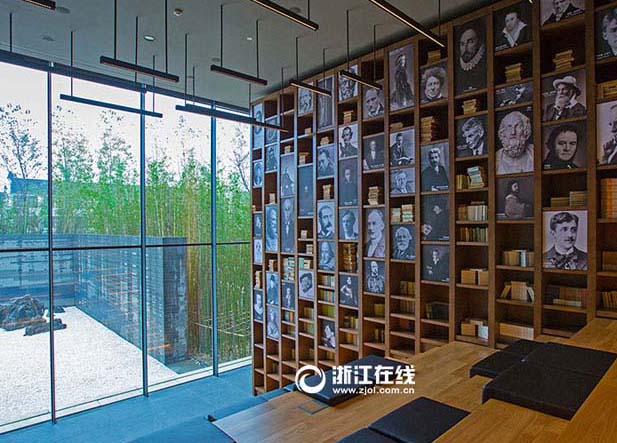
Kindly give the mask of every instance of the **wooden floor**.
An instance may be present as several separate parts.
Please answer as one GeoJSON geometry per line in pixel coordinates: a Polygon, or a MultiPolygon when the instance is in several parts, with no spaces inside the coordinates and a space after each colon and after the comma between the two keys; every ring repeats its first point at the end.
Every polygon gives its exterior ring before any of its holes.
{"type": "MultiPolygon", "coordinates": [[[[471,412],[469,416],[440,437],[439,442],[554,442],[561,438],[567,442],[602,441],[617,441],[617,364],[613,366],[571,422],[496,400],[481,404],[481,390],[489,379],[477,376],[469,379],[469,369],[474,363],[496,351],[481,346],[459,342],[454,342],[408,359],[416,368],[415,394],[375,394],[357,397],[335,407],[329,407],[313,414],[304,411],[315,403],[300,392],[289,393],[247,410],[216,422],[217,426],[240,443],[247,442],[329,442],[338,440],[369,424],[400,406],[420,396],[425,396],[471,412]],[[596,426],[597,440],[584,439],[589,426],[596,426]],[[598,439],[610,435],[612,440],[598,439]]],[[[617,352],[617,321],[596,319],[569,340],[559,340],[572,345],[617,352]]]]}

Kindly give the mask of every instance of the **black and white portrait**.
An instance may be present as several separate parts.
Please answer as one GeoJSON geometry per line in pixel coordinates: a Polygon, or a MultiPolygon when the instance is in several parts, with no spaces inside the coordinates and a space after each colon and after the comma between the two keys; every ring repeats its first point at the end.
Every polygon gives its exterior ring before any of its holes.
{"type": "Polygon", "coordinates": [[[278,340],[280,335],[279,322],[279,311],[277,307],[271,306],[267,306],[267,319],[266,324],[267,322],[266,333],[267,337],[273,339],[278,340]]]}
{"type": "Polygon", "coordinates": [[[265,219],[266,226],[266,232],[265,237],[266,241],[265,250],[267,252],[278,252],[278,209],[277,205],[266,205],[266,221],[265,219]]]}
{"type": "Polygon", "coordinates": [[[385,258],[386,239],[385,241],[385,213],[383,208],[375,208],[373,209],[367,209],[365,213],[364,252],[364,257],[385,258]]]}
{"type": "Polygon", "coordinates": [[[533,218],[534,212],[533,197],[534,199],[533,176],[523,176],[525,177],[507,178],[502,178],[497,180],[497,219],[522,219],[533,218]]]}
{"type": "MultiPolygon", "coordinates": [[[[265,131],[265,141],[266,145],[277,143],[279,142],[279,132],[278,130],[266,128],[265,131]]],[[[279,125],[279,116],[274,116],[266,119],[266,123],[273,125],[279,125]]]]}
{"type": "Polygon", "coordinates": [[[484,88],[486,87],[487,78],[486,19],[483,17],[456,27],[455,28],[454,38],[455,42],[455,94],[460,94],[484,88]]]}
{"type": "Polygon", "coordinates": [[[318,221],[317,219],[318,232],[317,239],[334,239],[335,224],[334,201],[319,201],[318,204],[318,221]]]}
{"type": "Polygon", "coordinates": [[[412,167],[403,167],[403,168],[390,169],[390,195],[393,196],[411,194],[415,193],[415,169],[412,167]]]}
{"type": "Polygon", "coordinates": [[[281,199],[282,216],[281,217],[281,252],[286,253],[293,253],[295,250],[295,240],[296,236],[295,227],[295,202],[293,197],[281,199]]]}
{"type": "Polygon", "coordinates": [[[544,222],[543,267],[547,268],[567,270],[587,270],[587,211],[544,211],[543,216],[544,222]]]}
{"type": "MultiPolygon", "coordinates": [[[[302,115],[309,114],[313,112],[313,92],[307,89],[302,88],[298,88],[298,115],[302,115]]],[[[311,86],[314,82],[306,82],[311,86]]]]}
{"type": "Polygon", "coordinates": [[[532,82],[527,82],[525,83],[517,84],[496,89],[495,94],[495,106],[498,107],[510,106],[525,103],[531,102],[533,98],[533,91],[532,82]]]}
{"type": "Polygon", "coordinates": [[[276,273],[266,272],[266,297],[268,305],[274,305],[278,306],[279,302],[279,275],[276,273]]]}
{"type": "Polygon", "coordinates": [[[421,191],[443,191],[449,189],[449,161],[448,142],[434,144],[421,146],[421,163],[422,167],[421,176],[421,191]]]}
{"type": "Polygon", "coordinates": [[[371,260],[364,260],[364,290],[368,292],[381,294],[385,293],[385,265],[383,261],[371,260]]]}
{"type": "Polygon", "coordinates": [[[358,277],[354,275],[341,274],[339,277],[339,304],[345,306],[354,307],[358,307],[359,294],[358,293],[358,277]]]}
{"type": "Polygon", "coordinates": [[[541,22],[543,26],[561,21],[584,13],[585,9],[585,0],[541,0],[541,22]]]}
{"type": "Polygon", "coordinates": [[[339,159],[350,157],[358,156],[358,126],[356,123],[340,126],[339,129],[339,159]]]}
{"type": "Polygon", "coordinates": [[[448,241],[450,237],[449,234],[449,216],[448,195],[440,195],[430,195],[422,197],[422,221],[421,228],[422,240],[431,241],[448,241]]]}
{"type": "Polygon", "coordinates": [[[494,30],[495,52],[521,45],[532,40],[531,19],[531,5],[527,0],[522,2],[509,6],[494,13],[494,30]]]}
{"type": "Polygon", "coordinates": [[[319,256],[318,261],[318,269],[324,271],[334,271],[335,267],[335,243],[332,241],[320,241],[318,244],[318,252],[319,256]]]}
{"type": "Polygon", "coordinates": [[[295,310],[295,284],[288,282],[283,282],[281,286],[282,286],[281,303],[282,308],[289,310],[295,310]]]}
{"type": "Polygon", "coordinates": [[[332,145],[319,146],[317,149],[317,177],[322,178],[333,177],[335,173],[336,160],[335,145],[331,144],[332,145]]]}
{"type": "Polygon", "coordinates": [[[421,103],[424,104],[448,98],[448,87],[447,62],[444,61],[428,67],[422,68],[420,75],[421,87],[421,103]]]}
{"type": "Polygon", "coordinates": [[[617,100],[597,105],[597,141],[598,163],[602,165],[617,164],[617,100]]]}
{"type": "Polygon", "coordinates": [[[414,106],[413,62],[413,45],[408,45],[392,50],[389,54],[389,79],[390,101],[390,111],[393,111],[414,106]]]}
{"type": "Polygon", "coordinates": [[[261,238],[263,234],[263,214],[260,212],[253,214],[253,236],[256,238],[261,238]]]}
{"type": "Polygon", "coordinates": [[[565,123],[543,127],[543,142],[544,146],[543,169],[547,170],[568,169],[572,169],[586,167],[586,159],[587,155],[586,142],[586,121],[574,121],[569,123],[565,123]]]}
{"type": "Polygon", "coordinates": [[[314,181],[312,177],[313,173],[313,165],[307,165],[298,167],[298,200],[299,204],[298,213],[299,217],[309,217],[314,215],[313,203],[314,195],[314,181]]]}
{"type": "MultiPolygon", "coordinates": [[[[331,127],[334,123],[333,117],[334,113],[334,102],[332,97],[328,97],[320,94],[317,97],[317,127],[320,129],[331,127]]],[[[333,94],[334,88],[334,84],[333,76],[329,76],[318,80],[316,85],[320,88],[329,91],[333,94]]]]}
{"type": "Polygon", "coordinates": [[[368,119],[378,117],[384,116],[384,94],[383,89],[381,90],[369,87],[363,87],[363,115],[364,119],[368,119]]]}
{"type": "Polygon", "coordinates": [[[481,115],[458,120],[456,122],[456,157],[467,157],[484,155],[488,154],[487,127],[487,119],[486,115],[481,115]]]}
{"type": "Polygon", "coordinates": [[[340,208],[339,211],[339,240],[357,240],[359,236],[358,217],[358,208],[340,208]]]}
{"type": "Polygon", "coordinates": [[[263,321],[264,315],[264,306],[263,291],[260,289],[254,289],[253,300],[253,314],[254,320],[259,321],[263,321]]]}
{"type": "Polygon", "coordinates": [[[257,160],[253,162],[253,187],[256,188],[261,188],[263,185],[264,172],[263,169],[263,161],[261,160],[257,160]]]}
{"type": "Polygon", "coordinates": [[[280,192],[281,197],[287,197],[295,195],[296,187],[296,182],[295,171],[296,171],[294,154],[293,153],[289,154],[280,155],[280,192]]]}
{"type": "MultiPolygon", "coordinates": [[[[339,74],[339,88],[338,90],[339,102],[342,102],[358,96],[358,84],[354,81],[350,79],[339,74]]],[[[353,65],[349,67],[349,71],[357,75],[358,73],[358,65],[353,65]]]]}
{"type": "Polygon", "coordinates": [[[253,255],[254,263],[257,264],[262,264],[263,260],[263,246],[262,239],[258,238],[257,238],[253,240],[253,255]]]}
{"type": "Polygon", "coordinates": [[[449,247],[440,245],[425,245],[422,249],[422,279],[424,280],[442,282],[449,282],[450,278],[449,273],[449,247]]]}
{"type": "Polygon", "coordinates": [[[496,165],[497,175],[513,174],[517,173],[532,172],[534,167],[534,154],[532,116],[532,110],[530,106],[508,111],[497,112],[495,117],[496,123],[496,146],[497,150],[496,155],[496,165]]]}
{"type": "Polygon", "coordinates": [[[320,319],[321,327],[321,338],[320,340],[322,345],[328,348],[332,348],[332,349],[336,348],[336,332],[335,323],[330,320],[326,320],[320,319]]]}
{"type": "Polygon", "coordinates": [[[390,166],[411,165],[415,164],[415,132],[414,127],[406,130],[390,133],[390,166]]]}
{"type": "Polygon", "coordinates": [[[309,270],[300,269],[298,270],[299,292],[299,298],[310,300],[313,300],[315,296],[314,287],[314,279],[313,272],[309,270]]]}
{"type": "Polygon", "coordinates": [[[371,170],[384,168],[384,137],[382,133],[381,135],[368,136],[363,139],[363,170],[371,170]]]}
{"type": "Polygon", "coordinates": [[[278,170],[278,159],[279,161],[278,145],[270,145],[265,148],[265,172],[270,172],[278,170]]]}
{"type": "Polygon", "coordinates": [[[614,5],[610,7],[596,12],[596,59],[599,60],[617,56],[617,6],[614,5]]]}
{"type": "Polygon", "coordinates": [[[358,203],[358,164],[356,158],[350,158],[339,162],[339,174],[338,178],[339,182],[339,206],[356,206],[358,203]]]}
{"type": "MultiPolygon", "coordinates": [[[[260,148],[264,146],[264,128],[260,126],[254,125],[253,128],[253,148],[260,148]]],[[[253,116],[256,120],[260,122],[264,122],[263,103],[259,103],[253,106],[253,116]]]]}
{"type": "Polygon", "coordinates": [[[557,75],[542,79],[542,97],[543,121],[553,121],[577,117],[581,117],[586,115],[586,93],[585,70],[581,69],[570,73],[557,75]]]}
{"type": "Polygon", "coordinates": [[[413,260],[416,258],[415,249],[414,224],[399,224],[391,226],[391,258],[399,260],[413,260]]]}

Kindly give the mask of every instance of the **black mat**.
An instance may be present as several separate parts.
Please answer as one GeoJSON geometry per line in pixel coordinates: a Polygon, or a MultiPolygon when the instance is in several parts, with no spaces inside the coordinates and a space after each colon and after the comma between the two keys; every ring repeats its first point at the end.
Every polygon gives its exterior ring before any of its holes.
{"type": "Polygon", "coordinates": [[[234,443],[233,439],[203,417],[199,417],[159,431],[141,437],[131,441],[134,443],[191,443],[197,442],[220,443],[234,443]]]}
{"type": "Polygon", "coordinates": [[[208,421],[212,422],[226,417],[232,415],[260,404],[266,402],[266,400],[260,396],[252,397],[248,399],[241,402],[236,403],[227,407],[221,408],[210,413],[207,416],[208,421]]]}
{"type": "MultiPolygon", "coordinates": [[[[332,370],[325,371],[325,378],[326,382],[321,391],[313,394],[309,394],[300,390],[298,391],[330,406],[336,405],[355,397],[360,394],[352,390],[368,385],[350,384],[334,384],[333,379],[332,370]],[[339,392],[335,392],[336,389],[339,392]]],[[[307,377],[305,381],[308,386],[317,386],[322,380],[319,375],[314,375],[310,377],[307,377]]]]}
{"type": "Polygon", "coordinates": [[[338,441],[337,443],[398,443],[397,440],[394,440],[377,432],[367,428],[364,428],[338,441]]]}
{"type": "Polygon", "coordinates": [[[617,358],[617,354],[555,343],[546,343],[525,357],[524,361],[539,365],[572,371],[596,377],[602,377],[614,362],[617,358]]]}
{"type": "Polygon", "coordinates": [[[566,419],[571,419],[599,381],[600,378],[569,371],[522,362],[515,365],[500,374],[484,386],[482,397],[482,401],[485,402],[492,398],[536,410],[543,413],[566,419]]]}
{"type": "Polygon", "coordinates": [[[521,339],[511,344],[505,348],[500,351],[505,352],[516,354],[524,357],[529,354],[543,345],[544,343],[523,339],[521,339]]]}
{"type": "Polygon", "coordinates": [[[370,425],[370,429],[404,443],[427,443],[432,442],[469,414],[468,412],[424,397],[420,397],[388,414],[370,425]]]}
{"type": "Polygon", "coordinates": [[[470,377],[477,375],[490,378],[494,378],[502,372],[514,365],[521,362],[523,358],[522,356],[515,354],[501,351],[493,354],[474,364],[470,369],[470,377]]]}

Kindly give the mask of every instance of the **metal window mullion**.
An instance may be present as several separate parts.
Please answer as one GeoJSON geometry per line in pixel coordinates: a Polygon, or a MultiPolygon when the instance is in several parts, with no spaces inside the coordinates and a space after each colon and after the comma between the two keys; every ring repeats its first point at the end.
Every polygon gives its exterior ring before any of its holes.
{"type": "MultiPolygon", "coordinates": [[[[212,323],[212,337],[213,369],[213,375],[218,377],[219,373],[218,360],[218,323],[217,300],[217,275],[216,271],[217,257],[217,245],[216,196],[216,188],[217,184],[216,175],[217,166],[216,157],[217,136],[216,123],[216,119],[212,116],[210,120],[211,128],[211,199],[210,205],[211,219],[211,240],[212,244],[211,255],[211,301],[212,323]]],[[[214,110],[217,105],[213,105],[214,110]]]]}
{"type": "MultiPolygon", "coordinates": [[[[148,377],[148,355],[147,351],[148,347],[147,310],[146,271],[146,205],[145,148],[145,116],[142,112],[140,116],[140,216],[141,220],[140,227],[141,276],[141,321],[142,355],[142,392],[144,396],[149,396],[148,377]]],[[[143,89],[140,93],[140,106],[143,112],[146,106],[145,99],[145,93],[143,89]]]]}

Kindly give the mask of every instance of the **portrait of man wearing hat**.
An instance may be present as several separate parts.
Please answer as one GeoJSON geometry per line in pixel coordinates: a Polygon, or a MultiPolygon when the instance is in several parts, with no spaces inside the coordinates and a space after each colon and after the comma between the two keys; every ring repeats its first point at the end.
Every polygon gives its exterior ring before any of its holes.
{"type": "Polygon", "coordinates": [[[562,78],[555,79],[552,84],[554,89],[554,103],[546,107],[544,117],[544,121],[552,121],[581,116],[586,115],[586,107],[578,101],[578,97],[581,96],[581,90],[577,84],[577,79],[571,75],[567,75],[562,78]]]}

